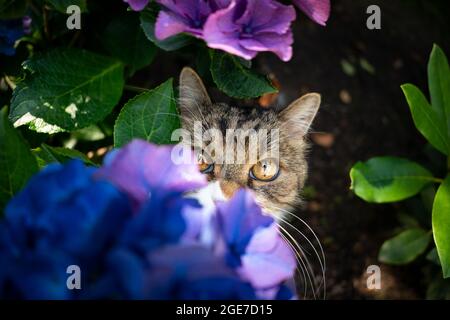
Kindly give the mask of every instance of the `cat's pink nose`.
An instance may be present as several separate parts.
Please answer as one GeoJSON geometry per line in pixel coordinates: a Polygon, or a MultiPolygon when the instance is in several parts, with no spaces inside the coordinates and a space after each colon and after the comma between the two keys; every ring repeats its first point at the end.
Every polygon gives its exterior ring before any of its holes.
{"type": "Polygon", "coordinates": [[[231,181],[223,180],[225,181],[220,181],[220,187],[224,195],[227,199],[231,198],[236,191],[240,188],[240,185],[235,182],[231,181]]]}

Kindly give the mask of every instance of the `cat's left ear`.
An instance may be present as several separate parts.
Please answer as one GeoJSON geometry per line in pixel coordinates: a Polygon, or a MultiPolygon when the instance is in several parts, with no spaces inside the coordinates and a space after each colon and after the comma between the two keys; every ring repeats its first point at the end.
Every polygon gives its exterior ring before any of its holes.
{"type": "Polygon", "coordinates": [[[298,136],[302,136],[306,135],[317,113],[320,106],[321,100],[320,94],[314,93],[309,93],[294,101],[286,108],[279,113],[279,118],[282,123],[282,130],[286,131],[287,135],[298,136]]]}
{"type": "Polygon", "coordinates": [[[211,100],[202,81],[196,72],[192,69],[188,67],[184,67],[180,75],[179,86],[179,92],[180,110],[183,116],[189,117],[200,112],[203,107],[207,107],[211,105],[211,100]]]}

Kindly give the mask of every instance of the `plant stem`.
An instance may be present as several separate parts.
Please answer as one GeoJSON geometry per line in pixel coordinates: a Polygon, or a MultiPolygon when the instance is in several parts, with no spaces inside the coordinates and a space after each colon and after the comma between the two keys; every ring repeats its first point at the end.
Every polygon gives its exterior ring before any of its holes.
{"type": "Polygon", "coordinates": [[[50,41],[51,39],[49,27],[48,18],[48,11],[46,5],[44,5],[42,9],[43,20],[44,28],[44,33],[46,37],[46,39],[50,41]]]}
{"type": "Polygon", "coordinates": [[[125,90],[136,92],[140,93],[148,91],[148,89],[146,88],[139,87],[131,85],[129,85],[125,84],[124,87],[125,90]]]}
{"type": "Polygon", "coordinates": [[[444,179],[433,177],[431,179],[432,182],[437,183],[443,183],[444,179]]]}
{"type": "Polygon", "coordinates": [[[16,87],[16,84],[6,75],[4,75],[4,79],[6,83],[10,88],[13,92],[16,87]]]}
{"type": "Polygon", "coordinates": [[[68,43],[68,47],[72,47],[75,44],[79,37],[81,33],[80,31],[77,31],[73,37],[72,38],[69,44],[68,43]]]}

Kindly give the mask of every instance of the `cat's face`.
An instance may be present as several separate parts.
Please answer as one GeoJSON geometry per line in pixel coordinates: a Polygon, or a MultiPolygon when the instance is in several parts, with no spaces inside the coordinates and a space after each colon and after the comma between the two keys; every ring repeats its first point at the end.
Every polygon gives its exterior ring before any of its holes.
{"type": "MultiPolygon", "coordinates": [[[[282,214],[283,210],[289,210],[300,202],[300,193],[307,177],[307,163],[305,157],[307,150],[305,136],[316,114],[320,104],[320,96],[316,94],[308,94],[297,100],[279,113],[271,109],[255,108],[239,108],[220,103],[212,103],[199,76],[191,68],[184,68],[180,76],[180,89],[179,102],[183,128],[188,131],[194,136],[199,134],[195,129],[195,125],[200,123],[203,132],[214,129],[222,133],[224,149],[235,152],[238,144],[227,138],[227,133],[235,129],[247,130],[252,129],[256,132],[267,132],[266,151],[258,153],[256,158],[251,159],[246,155],[246,161],[235,163],[228,161],[212,161],[213,156],[208,155],[206,142],[197,143],[195,147],[204,152],[199,158],[199,167],[206,176],[210,184],[211,191],[217,200],[229,199],[237,189],[245,187],[253,190],[257,201],[262,207],[266,213],[277,215],[282,214]],[[272,152],[276,147],[278,152],[272,152]],[[272,136],[273,131],[278,134],[272,136]]],[[[242,145],[247,155],[255,145],[246,140],[242,145]]]]}

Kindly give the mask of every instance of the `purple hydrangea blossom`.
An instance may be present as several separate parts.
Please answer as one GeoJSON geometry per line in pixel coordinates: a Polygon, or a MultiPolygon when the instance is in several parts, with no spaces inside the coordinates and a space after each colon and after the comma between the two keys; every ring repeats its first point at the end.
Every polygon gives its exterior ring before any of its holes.
{"type": "Polygon", "coordinates": [[[219,246],[216,250],[225,252],[228,264],[236,268],[242,279],[250,282],[255,289],[262,290],[268,290],[275,288],[274,295],[279,284],[294,277],[296,265],[295,256],[286,242],[280,237],[278,226],[272,218],[263,214],[261,209],[256,203],[251,192],[241,188],[230,201],[218,205],[217,217],[218,221],[219,235],[223,236],[223,243],[218,241],[219,246]]]}
{"type": "Polygon", "coordinates": [[[203,33],[203,27],[210,14],[220,9],[224,8],[229,4],[231,0],[157,0],[162,8],[158,16],[155,27],[155,35],[160,41],[179,33],[185,32],[195,36],[201,38],[203,33]]]}
{"type": "Polygon", "coordinates": [[[258,52],[271,51],[278,55],[284,61],[291,59],[293,38],[290,27],[296,16],[294,7],[284,5],[274,0],[158,0],[162,8],[158,16],[155,27],[155,35],[160,41],[179,33],[185,32],[199,38],[204,39],[209,47],[223,50],[232,54],[248,59],[254,58],[258,52]]]}
{"type": "Polygon", "coordinates": [[[132,10],[136,11],[140,11],[144,9],[147,5],[149,1],[150,0],[124,0],[124,2],[128,3],[132,9],[132,10]]]}
{"type": "Polygon", "coordinates": [[[152,270],[145,284],[145,291],[150,294],[149,299],[165,299],[169,298],[193,300],[218,299],[255,299],[255,293],[249,282],[243,282],[235,272],[225,264],[222,257],[216,255],[206,247],[197,245],[190,245],[168,246],[152,253],[147,256],[152,270]],[[171,282],[167,282],[168,275],[171,282]]]}
{"type": "Polygon", "coordinates": [[[256,204],[250,191],[241,190],[229,202],[221,204],[213,219],[207,222],[199,218],[200,207],[197,201],[184,197],[184,192],[203,186],[206,182],[194,162],[178,166],[172,162],[173,147],[152,145],[144,141],[136,140],[109,155],[101,169],[87,167],[78,160],[62,164],[49,165],[31,179],[26,187],[12,199],[5,209],[5,220],[0,222],[0,298],[65,299],[251,299],[291,299],[290,290],[282,283],[293,276],[292,253],[280,237],[277,227],[272,218],[264,215],[256,204]],[[66,267],[73,264],[79,265],[83,273],[83,290],[68,290],[66,284],[67,276],[66,267]],[[215,229],[213,244],[206,245],[197,237],[202,229],[215,229]],[[130,199],[136,203],[135,207],[130,206],[130,199]]]}
{"type": "Polygon", "coordinates": [[[121,149],[110,154],[106,160],[103,166],[97,173],[97,177],[102,177],[110,181],[128,194],[133,200],[134,204],[139,206],[149,198],[152,190],[158,190],[182,193],[196,189],[207,184],[205,176],[200,173],[195,162],[176,164],[172,161],[172,146],[157,146],[146,142],[142,140],[134,140],[121,149]]]}
{"type": "Polygon", "coordinates": [[[294,4],[300,8],[304,13],[314,21],[319,24],[324,26],[329,18],[330,12],[330,0],[293,0],[294,4]]]}
{"type": "Polygon", "coordinates": [[[284,61],[290,60],[292,56],[292,51],[293,35],[290,27],[296,16],[295,10],[293,6],[287,6],[273,0],[234,0],[227,8],[220,10],[210,15],[204,26],[203,36],[209,47],[223,50],[248,60],[254,58],[258,52],[269,51],[274,52],[278,57],[284,61]]]}

